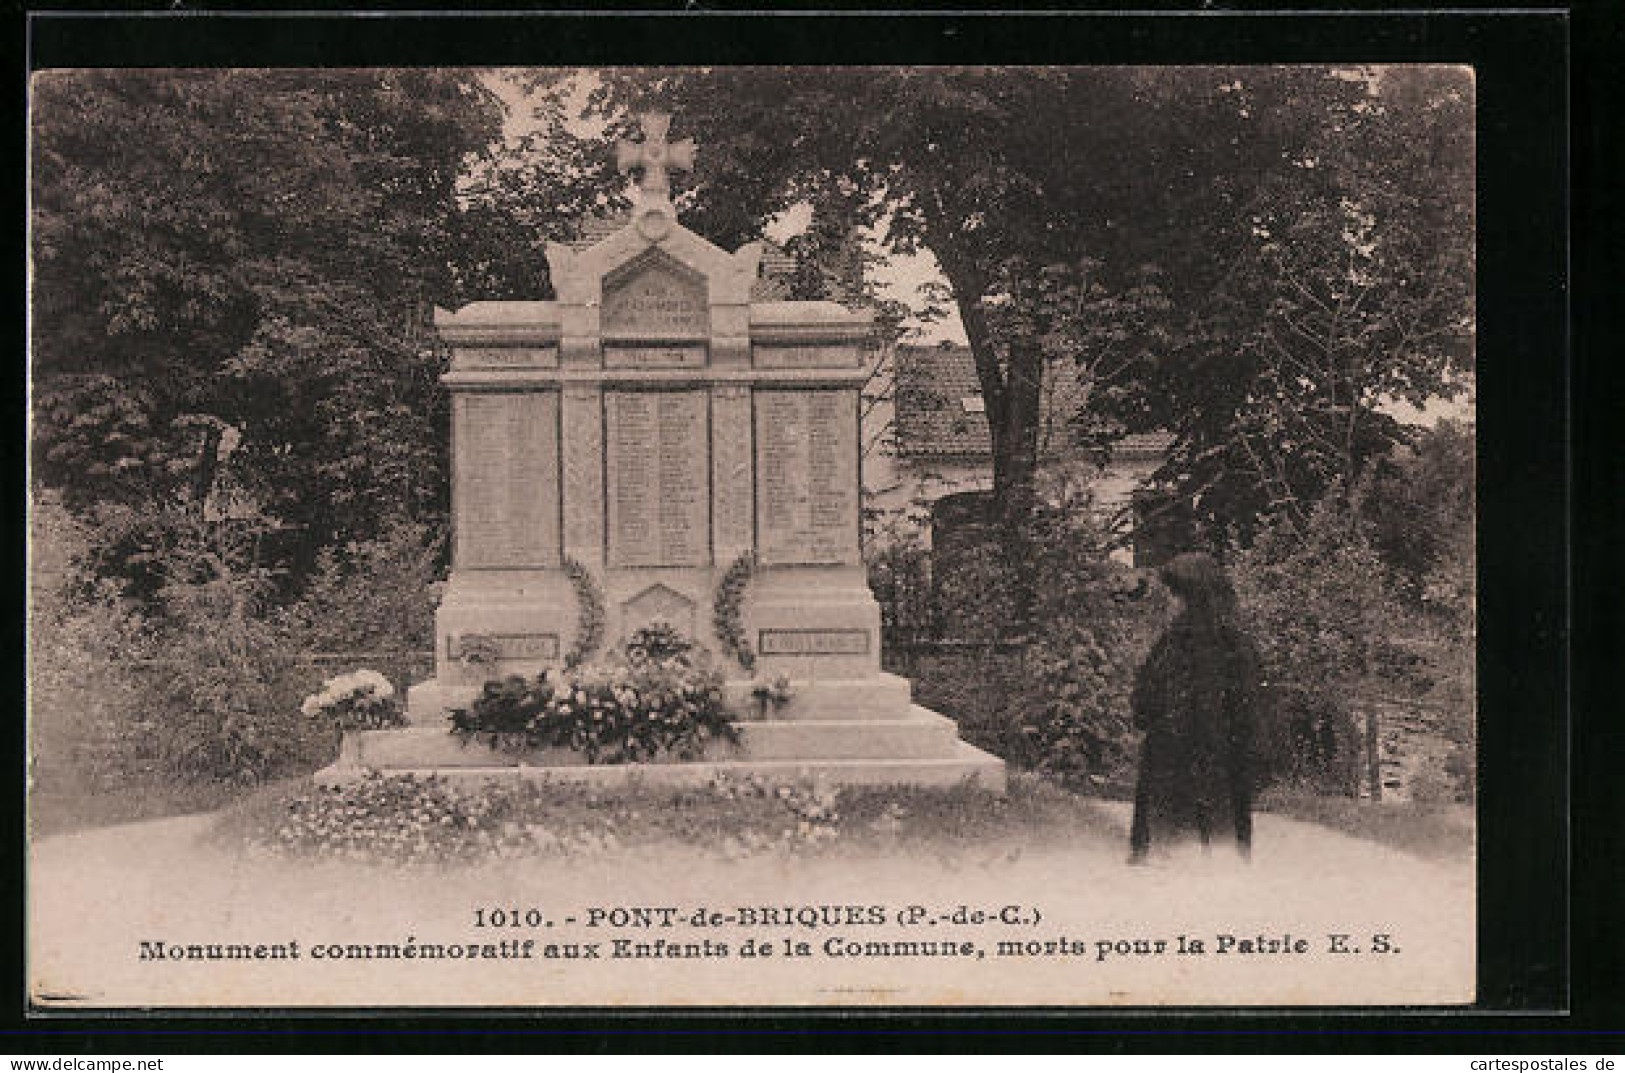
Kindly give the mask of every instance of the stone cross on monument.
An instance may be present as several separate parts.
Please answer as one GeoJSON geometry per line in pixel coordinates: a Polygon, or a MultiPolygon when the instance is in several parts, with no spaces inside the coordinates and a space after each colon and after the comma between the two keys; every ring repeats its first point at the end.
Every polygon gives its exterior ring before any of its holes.
{"type": "Polygon", "coordinates": [[[666,140],[672,117],[662,112],[639,113],[638,119],[646,135],[641,142],[619,141],[617,148],[617,166],[622,173],[638,167],[643,171],[638,185],[645,201],[670,201],[669,167],[687,171],[693,168],[695,147],[691,138],[668,144],[666,140]]]}

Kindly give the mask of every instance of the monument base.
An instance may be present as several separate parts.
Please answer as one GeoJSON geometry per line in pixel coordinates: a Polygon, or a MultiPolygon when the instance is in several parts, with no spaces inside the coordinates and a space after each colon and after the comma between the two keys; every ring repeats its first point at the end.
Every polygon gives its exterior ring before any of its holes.
{"type": "Polygon", "coordinates": [[[448,730],[420,727],[347,733],[338,761],[316,775],[318,783],[335,786],[373,773],[430,775],[461,784],[516,778],[610,787],[630,785],[676,788],[702,786],[718,776],[757,777],[773,782],[820,781],[840,785],[952,786],[967,782],[1000,793],[1006,787],[1003,761],[958,739],[955,722],[920,706],[909,706],[902,718],[780,718],[735,723],[741,739],[737,747],[718,742],[700,760],[654,764],[588,765],[578,753],[548,749],[519,756],[456,738],[448,730]]]}

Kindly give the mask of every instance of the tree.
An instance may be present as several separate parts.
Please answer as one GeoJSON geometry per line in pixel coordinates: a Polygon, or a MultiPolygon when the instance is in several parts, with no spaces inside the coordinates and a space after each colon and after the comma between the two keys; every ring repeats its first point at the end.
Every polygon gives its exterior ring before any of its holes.
{"type": "Polygon", "coordinates": [[[199,515],[225,477],[276,524],[297,529],[311,551],[344,534],[367,533],[392,513],[431,517],[444,509],[444,405],[435,379],[440,363],[422,326],[429,305],[455,301],[460,179],[468,156],[484,151],[499,135],[502,105],[475,75],[457,71],[102,71],[42,72],[33,83],[33,370],[36,476],[78,509],[103,501],[142,507],[180,505],[199,515]]]}
{"type": "Polygon", "coordinates": [[[1289,158],[1290,167],[1257,183],[1243,206],[1247,231],[1208,300],[1194,306],[1180,345],[1169,350],[1143,385],[1145,411],[1180,434],[1179,450],[1162,475],[1174,500],[1213,536],[1237,526],[1245,536],[1261,517],[1279,515],[1298,532],[1305,531],[1311,507],[1334,485],[1351,495],[1409,434],[1389,411],[1397,399],[1418,406],[1456,389],[1471,372],[1473,332],[1472,84],[1470,72],[1452,68],[1389,68],[1337,75],[1358,92],[1321,102],[1313,137],[1289,158]]]}
{"type": "Polygon", "coordinates": [[[1224,362],[1211,359],[1198,337],[1176,347],[1174,335],[1191,336],[1250,240],[1249,213],[1265,189],[1289,199],[1302,173],[1292,165],[1311,152],[1324,127],[1368,94],[1364,84],[1326,68],[904,68],[803,70],[724,69],[620,73],[606,79],[595,101],[613,136],[626,135],[625,113],[649,105],[675,112],[677,127],[702,145],[695,171],[678,203],[689,225],[726,244],[746,240],[771,215],[801,201],[846,222],[879,226],[887,249],[900,253],[928,250],[940,266],[975,360],[992,446],[994,490],[1013,559],[1025,559],[1023,529],[1032,513],[1047,369],[1078,376],[1095,421],[1087,422],[1096,442],[1171,418],[1150,391],[1132,389],[1160,371],[1171,377],[1194,348],[1222,381],[1224,362]]]}
{"type": "Polygon", "coordinates": [[[1470,621],[1474,603],[1475,449],[1473,424],[1446,419],[1413,435],[1407,449],[1383,461],[1377,470],[1363,505],[1375,544],[1401,595],[1415,602],[1470,621]]]}
{"type": "Polygon", "coordinates": [[[627,208],[626,181],[616,172],[614,155],[601,140],[577,128],[573,111],[578,78],[564,69],[531,70],[506,70],[489,80],[518,98],[508,133],[473,162],[462,177],[452,245],[457,300],[542,300],[553,296],[546,255],[547,242],[573,239],[591,217],[606,217],[627,208]]]}

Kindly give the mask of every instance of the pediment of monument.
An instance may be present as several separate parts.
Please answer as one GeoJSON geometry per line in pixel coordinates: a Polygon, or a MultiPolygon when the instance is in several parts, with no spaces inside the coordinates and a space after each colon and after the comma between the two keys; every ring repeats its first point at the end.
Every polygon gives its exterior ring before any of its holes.
{"type": "Polygon", "coordinates": [[[704,337],[710,331],[709,286],[705,277],[655,245],[608,274],[601,280],[600,329],[605,337],[646,335],[704,337]]]}
{"type": "Polygon", "coordinates": [[[664,212],[636,212],[628,224],[593,246],[577,251],[562,243],[549,243],[546,254],[555,290],[562,304],[592,305],[600,301],[606,286],[615,281],[624,281],[641,266],[658,266],[667,273],[686,273],[704,283],[710,304],[747,305],[763,251],[760,241],[751,243],[731,254],[682,226],[664,212]]]}

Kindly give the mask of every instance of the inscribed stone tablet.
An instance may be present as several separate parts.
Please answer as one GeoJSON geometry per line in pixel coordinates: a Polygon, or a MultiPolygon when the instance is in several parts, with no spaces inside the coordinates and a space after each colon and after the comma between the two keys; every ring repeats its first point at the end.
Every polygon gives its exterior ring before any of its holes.
{"type": "Polygon", "coordinates": [[[696,368],[705,366],[707,350],[704,344],[662,345],[605,344],[604,349],[605,366],[611,368],[696,368]]]}
{"type": "Polygon", "coordinates": [[[655,254],[635,262],[624,274],[605,280],[601,309],[601,331],[605,336],[644,337],[693,336],[709,334],[709,312],[705,282],[663,254],[655,254]]]}
{"type": "Polygon", "coordinates": [[[548,393],[463,395],[458,398],[456,467],[457,507],[457,557],[461,566],[477,568],[540,566],[557,564],[559,552],[558,396],[548,393]]]}
{"type": "Polygon", "coordinates": [[[498,369],[535,367],[540,368],[552,368],[558,366],[558,351],[556,346],[539,347],[459,347],[453,351],[454,365],[460,369],[498,369]]]}
{"type": "Polygon", "coordinates": [[[712,468],[712,517],[714,550],[720,559],[725,556],[730,561],[739,554],[752,549],[754,516],[752,407],[750,387],[742,384],[721,384],[712,387],[711,438],[712,468]]]}
{"type": "Polygon", "coordinates": [[[756,391],[758,538],[761,561],[770,564],[824,564],[857,562],[858,484],[856,392],[854,390],[756,391]]]}
{"type": "Polygon", "coordinates": [[[870,651],[870,631],[859,629],[825,629],[767,628],[758,632],[758,652],[763,655],[865,655],[870,651]]]}
{"type": "Polygon", "coordinates": [[[861,363],[861,348],[854,344],[758,344],[753,347],[754,365],[759,368],[855,367],[861,363]]]}
{"type": "MultiPolygon", "coordinates": [[[[557,659],[559,652],[559,638],[556,633],[541,634],[484,634],[479,636],[495,645],[495,658],[511,660],[557,659]]],[[[447,658],[454,660],[461,659],[464,653],[465,635],[447,635],[447,658]]]]}
{"type": "Polygon", "coordinates": [[[609,560],[613,566],[699,566],[709,561],[709,460],[705,392],[696,391],[671,392],[609,392],[605,394],[608,480],[609,560]]]}

